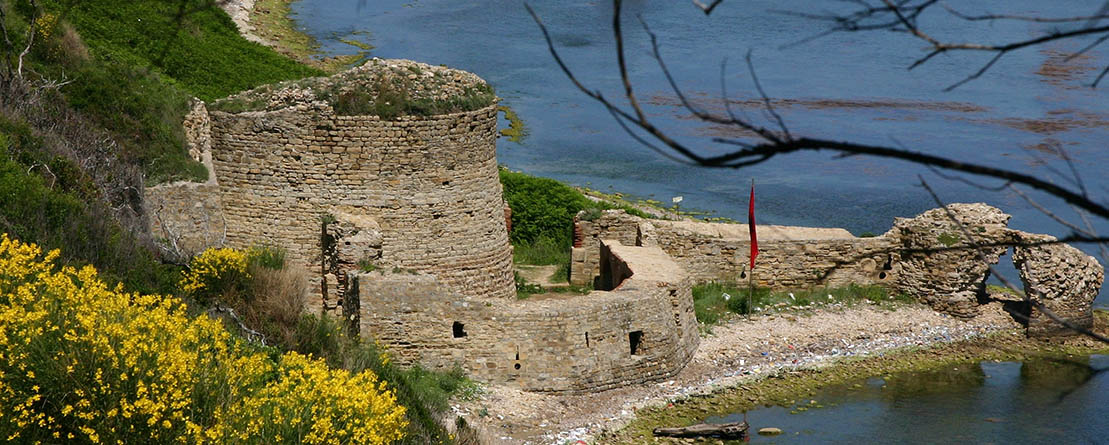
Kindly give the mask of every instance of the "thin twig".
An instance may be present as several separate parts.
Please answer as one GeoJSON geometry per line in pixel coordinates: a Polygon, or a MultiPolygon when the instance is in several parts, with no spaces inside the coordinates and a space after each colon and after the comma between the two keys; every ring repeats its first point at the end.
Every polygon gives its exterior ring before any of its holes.
{"type": "Polygon", "coordinates": [[[1109,15],[1101,14],[1082,16],[1057,18],[1003,14],[986,14],[974,16],[964,14],[945,4],[941,3],[940,5],[951,14],[961,19],[969,21],[1015,20],[1016,21],[1024,21],[1044,23],[1063,23],[1085,21],[1107,19],[1109,15]]]}
{"type": "Polygon", "coordinates": [[[705,4],[698,0],[692,0],[693,4],[700,8],[704,13],[706,15],[710,15],[715,8],[724,1],[722,0],[714,0],[709,4],[705,4]]]}

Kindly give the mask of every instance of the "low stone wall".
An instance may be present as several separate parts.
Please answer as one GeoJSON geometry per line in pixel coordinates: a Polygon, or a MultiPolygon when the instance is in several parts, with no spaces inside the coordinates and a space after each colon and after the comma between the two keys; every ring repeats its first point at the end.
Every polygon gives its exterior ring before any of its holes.
{"type": "MultiPolygon", "coordinates": [[[[684,221],[646,220],[616,210],[609,210],[593,221],[575,219],[575,246],[572,253],[571,282],[578,285],[590,284],[599,275],[598,248],[601,239],[613,238],[630,245],[658,246],[685,268],[695,280],[701,282],[717,280],[747,280],[750,249],[747,225],[706,223],[684,221]]],[[[893,246],[896,241],[889,237],[857,238],[842,229],[807,228],[766,225],[758,227],[760,249],[754,278],[758,285],[776,288],[801,288],[825,285],[844,285],[852,283],[894,283],[898,274],[898,257],[893,246]]]]}
{"type": "Polygon", "coordinates": [[[510,301],[467,297],[447,290],[432,276],[424,274],[364,273],[353,276],[359,308],[353,308],[361,335],[378,340],[388,346],[391,356],[400,363],[419,363],[433,368],[448,369],[458,364],[475,378],[489,382],[509,384],[533,391],[570,393],[600,390],[668,378],[684,367],[700,342],[690,294],[691,279],[659,248],[625,246],[614,240],[604,242],[606,261],[611,261],[617,277],[627,276],[610,291],[596,291],[586,294],[510,301]]]}
{"type": "MultiPolygon", "coordinates": [[[[979,315],[981,304],[1000,297],[988,295],[985,284],[991,264],[997,264],[1009,246],[1017,246],[1014,260],[1030,299],[1075,326],[1088,328],[1092,315],[1092,303],[1103,281],[1104,270],[1095,259],[1070,246],[1055,243],[1054,238],[1008,229],[1010,216],[987,204],[959,204],[927,211],[912,218],[897,218],[891,230],[877,237],[857,238],[842,229],[758,226],[760,251],[753,277],[758,285],[781,290],[828,286],[883,284],[892,292],[906,294],[941,312],[966,319],[979,315]]],[[[642,219],[613,209],[592,220],[581,219],[586,213],[579,214],[575,221],[575,246],[572,254],[571,283],[604,287],[604,263],[600,260],[602,240],[610,238],[629,244],[659,247],[685,268],[696,282],[747,280],[750,248],[748,225],[642,219]]],[[[1004,297],[1014,307],[1015,318],[1027,323],[1029,336],[1075,334],[1025,302],[1004,297]]]]}

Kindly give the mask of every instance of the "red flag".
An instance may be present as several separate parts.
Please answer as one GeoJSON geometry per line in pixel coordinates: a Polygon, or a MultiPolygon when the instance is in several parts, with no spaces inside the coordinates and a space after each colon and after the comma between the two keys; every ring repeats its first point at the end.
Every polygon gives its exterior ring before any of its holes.
{"type": "Polygon", "coordinates": [[[756,227],[754,211],[755,207],[754,206],[755,199],[754,190],[754,181],[752,178],[752,181],[749,204],[749,213],[748,220],[750,235],[750,268],[752,271],[755,267],[755,260],[758,254],[758,245],[756,231],[756,227]]]}

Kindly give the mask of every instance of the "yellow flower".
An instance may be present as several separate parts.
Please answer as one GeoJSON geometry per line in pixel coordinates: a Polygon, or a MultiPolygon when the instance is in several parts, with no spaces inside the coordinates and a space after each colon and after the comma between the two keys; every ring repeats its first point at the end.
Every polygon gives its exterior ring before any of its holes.
{"type": "MultiPolygon", "coordinates": [[[[139,440],[162,443],[274,442],[276,438],[300,438],[303,443],[390,443],[402,438],[407,424],[404,407],[397,404],[395,395],[371,371],[355,374],[330,368],[321,360],[293,353],[275,359],[231,336],[218,321],[203,315],[191,319],[183,302],[172,297],[126,293],[120,286],[108,286],[91,266],[79,268],[55,265],[59,251],[44,254],[40,248],[0,235],[0,429],[9,432],[8,441],[57,442],[64,430],[67,440],[115,443],[139,440]],[[46,357],[34,351],[51,351],[46,357]]],[[[202,277],[226,277],[226,271],[246,274],[246,257],[228,248],[200,255],[191,271],[202,277]]],[[[198,278],[202,288],[210,283],[198,278]]]]}

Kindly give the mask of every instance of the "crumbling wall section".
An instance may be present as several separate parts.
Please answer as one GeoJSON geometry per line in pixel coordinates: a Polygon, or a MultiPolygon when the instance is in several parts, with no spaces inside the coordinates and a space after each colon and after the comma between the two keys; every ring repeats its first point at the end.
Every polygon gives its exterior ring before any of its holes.
{"type": "MultiPolygon", "coordinates": [[[[1104,279],[1104,269],[1095,258],[1071,246],[1064,244],[1050,244],[1057,240],[1052,236],[1021,233],[1021,240],[1027,245],[1014,248],[1013,261],[1020,275],[1027,297],[1074,327],[1088,329],[1093,327],[1092,303],[1097,296],[1104,279]]],[[[1029,336],[1044,336],[1077,335],[1077,331],[1051,319],[1038,308],[1029,308],[1027,327],[1029,336]]]]}
{"type": "Polygon", "coordinates": [[[218,185],[212,171],[210,117],[204,102],[196,100],[182,123],[189,156],[204,164],[208,172],[208,179],[205,183],[179,182],[148,187],[144,191],[144,204],[148,218],[149,229],[155,241],[167,256],[175,260],[186,260],[208,248],[222,246],[226,240],[226,228],[218,185]]]}
{"type": "Polygon", "coordinates": [[[935,310],[964,318],[974,317],[980,313],[979,296],[984,294],[984,288],[991,264],[997,264],[1001,256],[1006,253],[1007,247],[999,244],[1015,242],[1012,231],[1006,227],[1011,216],[994,207],[981,203],[967,204],[957,203],[925,212],[913,218],[897,218],[891,232],[901,253],[901,270],[896,289],[928,304],[935,310]]]}
{"type": "MultiPolygon", "coordinates": [[[[575,221],[575,246],[571,266],[571,282],[580,285],[591,283],[601,274],[598,247],[603,239],[615,239],[627,244],[659,247],[685,268],[694,280],[701,282],[717,280],[746,280],[748,276],[750,245],[747,225],[641,219],[618,210],[612,210],[591,221],[578,217],[575,221]]],[[[899,271],[895,240],[885,236],[858,239],[842,229],[807,228],[766,225],[760,227],[759,252],[754,278],[758,285],[779,288],[802,288],[826,285],[844,285],[852,283],[894,283],[899,271]]]]}
{"type": "Polygon", "coordinates": [[[512,300],[483,300],[454,293],[440,285],[432,275],[377,272],[356,275],[361,335],[377,339],[387,346],[392,357],[400,363],[419,363],[433,368],[448,369],[459,364],[473,377],[489,382],[512,384],[531,391],[578,393],[669,378],[683,368],[695,351],[699,340],[688,276],[658,248],[624,246],[615,240],[605,246],[614,261],[634,272],[613,291],[597,291],[564,299],[512,300]]]}
{"type": "Polygon", "coordinates": [[[177,183],[146,188],[144,197],[150,232],[162,249],[172,258],[179,260],[185,260],[211,247],[222,246],[226,240],[226,228],[218,185],[206,183],[177,183]]]}

